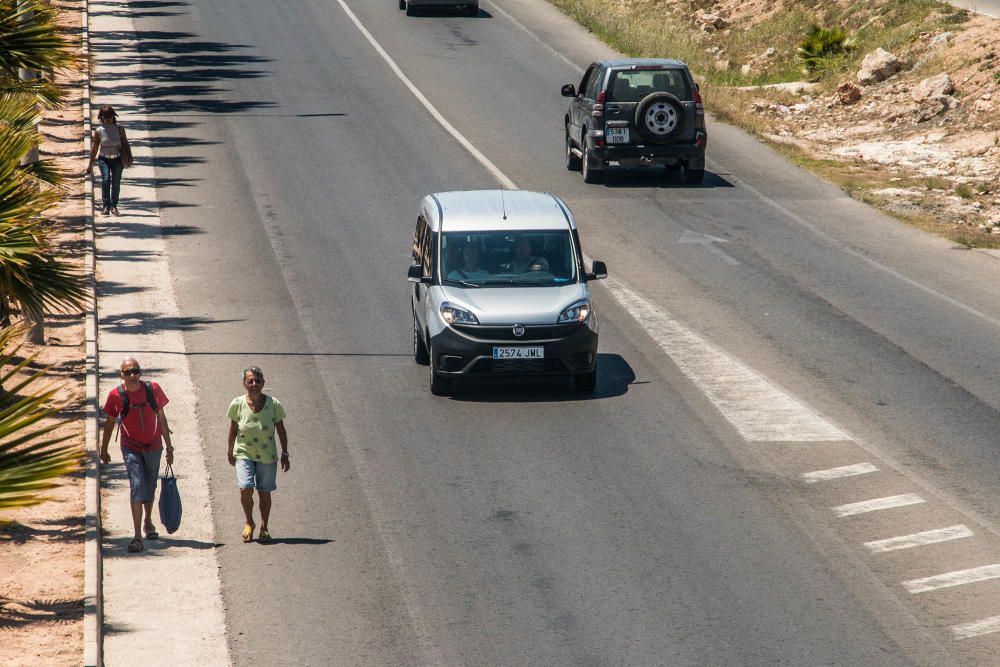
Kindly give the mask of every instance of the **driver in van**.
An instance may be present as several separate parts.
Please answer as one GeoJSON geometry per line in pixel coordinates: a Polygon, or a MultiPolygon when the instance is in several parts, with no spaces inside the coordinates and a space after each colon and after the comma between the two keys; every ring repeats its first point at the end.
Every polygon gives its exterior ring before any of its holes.
{"type": "Polygon", "coordinates": [[[510,272],[522,274],[530,271],[539,272],[549,272],[549,264],[546,258],[532,255],[530,240],[525,236],[520,236],[514,247],[514,257],[509,266],[510,272]]]}
{"type": "Polygon", "coordinates": [[[467,243],[462,249],[462,267],[452,270],[446,277],[451,280],[462,281],[472,279],[484,279],[490,275],[488,271],[479,268],[479,253],[478,248],[475,243],[467,243]]]}

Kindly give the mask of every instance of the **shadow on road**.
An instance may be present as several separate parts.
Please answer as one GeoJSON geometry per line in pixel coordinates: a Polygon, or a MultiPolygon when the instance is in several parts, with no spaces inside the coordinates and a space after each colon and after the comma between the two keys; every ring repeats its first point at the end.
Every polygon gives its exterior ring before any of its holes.
{"type": "Polygon", "coordinates": [[[618,189],[638,188],[691,189],[696,190],[700,189],[729,188],[735,187],[732,183],[716,173],[706,170],[704,176],[703,182],[699,184],[688,184],[683,181],[681,171],[654,167],[640,168],[610,167],[603,170],[603,187],[618,189]]]}
{"type": "Polygon", "coordinates": [[[581,393],[574,390],[571,381],[566,378],[486,378],[456,381],[453,388],[452,400],[474,402],[519,403],[589,401],[604,399],[624,395],[636,378],[635,373],[625,359],[617,354],[598,353],[598,383],[595,393],[581,393]]]}

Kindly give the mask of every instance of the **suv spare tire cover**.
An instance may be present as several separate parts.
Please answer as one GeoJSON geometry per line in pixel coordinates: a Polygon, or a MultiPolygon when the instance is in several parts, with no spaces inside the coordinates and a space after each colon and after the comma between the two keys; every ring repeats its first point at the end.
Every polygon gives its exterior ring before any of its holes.
{"type": "Polygon", "coordinates": [[[684,110],[681,101],[674,95],[664,92],[650,94],[641,99],[637,105],[634,119],[637,129],[644,138],[653,143],[665,143],[678,133],[684,123],[684,110]]]}

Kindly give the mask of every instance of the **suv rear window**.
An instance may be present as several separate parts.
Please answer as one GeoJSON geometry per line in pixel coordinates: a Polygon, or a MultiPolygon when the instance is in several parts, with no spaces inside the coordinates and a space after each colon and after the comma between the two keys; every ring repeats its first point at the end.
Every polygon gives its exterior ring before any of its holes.
{"type": "Polygon", "coordinates": [[[691,100],[691,93],[687,80],[682,71],[677,69],[663,69],[659,70],[618,70],[613,72],[608,85],[608,94],[611,100],[619,102],[637,102],[648,94],[656,92],[664,92],[672,94],[682,100],[691,100]]]}

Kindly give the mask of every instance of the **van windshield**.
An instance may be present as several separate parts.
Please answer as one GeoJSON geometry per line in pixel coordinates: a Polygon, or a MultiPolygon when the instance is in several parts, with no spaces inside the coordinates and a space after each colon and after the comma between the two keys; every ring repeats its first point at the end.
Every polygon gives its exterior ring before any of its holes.
{"type": "Polygon", "coordinates": [[[469,287],[545,286],[564,285],[576,281],[576,255],[572,238],[568,230],[547,231],[512,231],[446,232],[441,236],[441,273],[444,283],[469,287]]]}

